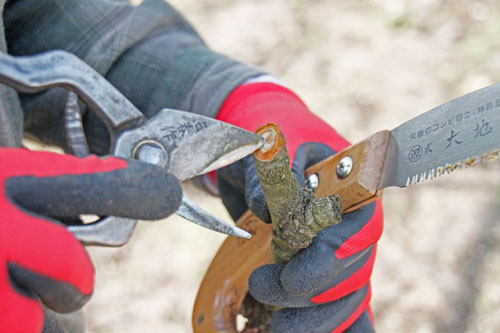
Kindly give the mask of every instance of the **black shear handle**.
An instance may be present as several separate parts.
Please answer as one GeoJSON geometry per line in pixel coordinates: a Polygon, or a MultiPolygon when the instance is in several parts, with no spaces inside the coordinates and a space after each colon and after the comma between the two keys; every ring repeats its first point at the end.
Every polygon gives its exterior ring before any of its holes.
{"type": "Polygon", "coordinates": [[[137,125],[146,119],[137,108],[111,84],[91,67],[73,54],[60,50],[55,50],[31,56],[11,56],[0,52],[0,82],[13,88],[20,92],[29,93],[37,93],[55,87],[62,87],[74,92],[95,112],[108,128],[112,139],[116,138],[121,131],[137,125]]]}

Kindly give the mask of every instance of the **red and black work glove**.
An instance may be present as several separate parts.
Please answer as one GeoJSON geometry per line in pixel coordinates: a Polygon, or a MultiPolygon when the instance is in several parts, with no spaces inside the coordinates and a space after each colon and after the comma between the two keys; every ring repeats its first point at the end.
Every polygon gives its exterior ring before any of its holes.
{"type": "MultiPolygon", "coordinates": [[[[374,262],[376,243],[382,234],[383,218],[381,203],[376,202],[342,216],[342,221],[320,232],[309,247],[300,252],[286,265],[271,264],[259,267],[252,274],[249,280],[250,294],[260,302],[280,306],[280,310],[274,313],[272,320],[272,332],[332,332],[352,331],[373,332],[372,318],[369,306],[370,294],[369,281],[374,262]]],[[[222,106],[217,118],[254,132],[259,126],[270,122],[278,124],[286,139],[294,173],[302,186],[305,182],[304,169],[350,145],[336,131],[310,112],[300,99],[288,89],[272,83],[243,84],[233,91],[222,106]]],[[[217,172],[217,180],[221,197],[231,216],[236,220],[248,209],[265,222],[271,222],[266,201],[251,159],[247,158],[217,172]]]]}
{"type": "Polygon", "coordinates": [[[128,161],[116,158],[100,159],[94,156],[82,159],[71,156],[45,152],[35,152],[24,149],[0,148],[0,332],[40,332],[43,326],[43,313],[41,303],[53,311],[63,313],[73,312],[85,304],[93,292],[94,269],[84,248],[60,221],[76,222],[79,214],[111,215],[139,219],[160,219],[173,213],[179,205],[182,194],[180,186],[175,178],[159,167],[135,161],[128,161]]]}

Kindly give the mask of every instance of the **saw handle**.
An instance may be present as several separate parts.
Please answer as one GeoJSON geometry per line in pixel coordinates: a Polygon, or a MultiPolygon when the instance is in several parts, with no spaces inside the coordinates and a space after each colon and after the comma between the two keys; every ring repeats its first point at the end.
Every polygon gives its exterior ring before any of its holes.
{"type": "Polygon", "coordinates": [[[335,194],[340,196],[344,213],[354,210],[371,202],[381,195],[377,189],[389,141],[390,131],[381,131],[376,133],[369,138],[346,149],[308,168],[305,173],[306,179],[312,174],[317,174],[319,179],[319,185],[314,194],[319,197],[335,194]],[[337,166],[346,157],[352,158],[352,170],[345,178],[341,179],[337,174],[337,166]]]}
{"type": "MultiPolygon", "coordinates": [[[[236,318],[248,290],[248,278],[255,268],[272,262],[270,246],[272,238],[271,225],[264,223],[248,210],[237,222],[237,226],[252,234],[250,241],[229,236],[222,245],[211,263],[201,284],[194,305],[192,317],[193,329],[195,333],[208,332],[238,332],[236,325],[236,318]]],[[[390,131],[382,131],[376,133],[371,137],[336,154],[312,166],[306,170],[306,178],[315,173],[320,181],[315,194],[319,197],[336,194],[340,196],[343,207],[343,213],[354,210],[373,201],[381,196],[382,192],[376,189],[380,178],[390,135],[390,131]],[[352,169],[346,178],[338,178],[337,173],[337,165],[347,155],[353,160],[352,169]]]]}

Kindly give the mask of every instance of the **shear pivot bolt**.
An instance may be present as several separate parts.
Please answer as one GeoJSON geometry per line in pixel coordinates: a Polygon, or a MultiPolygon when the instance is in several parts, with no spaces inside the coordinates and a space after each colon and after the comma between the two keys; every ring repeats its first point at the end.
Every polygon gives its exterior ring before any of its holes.
{"type": "Polygon", "coordinates": [[[167,164],[168,160],[168,154],[162,145],[154,141],[143,141],[134,149],[133,156],[136,159],[148,163],[158,165],[163,167],[167,164]]]}
{"type": "Polygon", "coordinates": [[[351,157],[349,156],[344,156],[337,165],[336,169],[336,173],[338,177],[338,178],[343,179],[347,177],[351,172],[353,168],[353,161],[351,157]]]}

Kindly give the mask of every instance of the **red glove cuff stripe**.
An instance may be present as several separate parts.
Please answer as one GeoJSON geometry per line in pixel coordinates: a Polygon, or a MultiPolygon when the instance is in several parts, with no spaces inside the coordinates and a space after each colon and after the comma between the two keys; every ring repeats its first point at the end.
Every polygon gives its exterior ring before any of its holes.
{"type": "Polygon", "coordinates": [[[350,237],[345,241],[342,244],[335,252],[337,258],[340,260],[359,252],[367,248],[378,241],[382,235],[383,227],[383,212],[381,199],[377,199],[375,206],[375,209],[369,221],[363,226],[361,230],[350,237]]]}
{"type": "Polygon", "coordinates": [[[299,145],[306,142],[321,142],[327,144],[335,151],[339,151],[348,146],[348,142],[326,123],[311,112],[298,96],[288,89],[282,86],[271,83],[254,83],[242,85],[233,90],[221,107],[217,116],[218,119],[253,132],[260,126],[270,122],[278,124],[287,141],[287,148],[292,162],[299,145]]]}
{"type": "Polygon", "coordinates": [[[356,272],[346,279],[324,292],[315,296],[311,300],[312,302],[317,304],[329,302],[339,299],[353,292],[362,288],[369,281],[373,268],[375,258],[376,254],[376,247],[375,247],[366,263],[356,272]]]}
{"type": "Polygon", "coordinates": [[[365,297],[358,308],[356,309],[350,317],[335,329],[331,332],[334,333],[339,333],[343,332],[353,324],[369,306],[369,302],[371,298],[371,286],[369,286],[368,289],[367,293],[365,297]]]}

